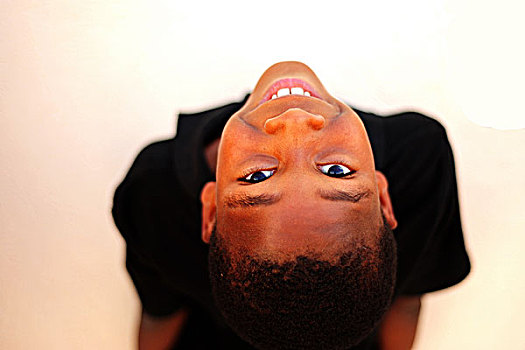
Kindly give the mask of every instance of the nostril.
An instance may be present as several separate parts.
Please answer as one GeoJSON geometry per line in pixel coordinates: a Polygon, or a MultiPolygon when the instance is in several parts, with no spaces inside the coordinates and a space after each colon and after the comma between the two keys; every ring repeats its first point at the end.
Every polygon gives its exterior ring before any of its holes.
{"type": "Polygon", "coordinates": [[[310,126],[311,127],[316,130],[319,130],[323,128],[325,124],[326,120],[323,116],[311,114],[311,117],[307,119],[310,126]]]}
{"type": "Polygon", "coordinates": [[[272,134],[276,133],[279,129],[284,128],[284,123],[283,123],[278,120],[275,119],[279,117],[275,117],[267,119],[264,124],[264,129],[268,134],[272,134]]]}
{"type": "Polygon", "coordinates": [[[269,134],[273,134],[277,132],[282,129],[284,130],[287,126],[287,124],[291,124],[295,126],[302,127],[307,126],[314,130],[318,130],[322,129],[325,125],[326,120],[322,115],[312,114],[307,112],[293,108],[277,116],[267,119],[264,124],[264,128],[265,132],[269,134]]]}

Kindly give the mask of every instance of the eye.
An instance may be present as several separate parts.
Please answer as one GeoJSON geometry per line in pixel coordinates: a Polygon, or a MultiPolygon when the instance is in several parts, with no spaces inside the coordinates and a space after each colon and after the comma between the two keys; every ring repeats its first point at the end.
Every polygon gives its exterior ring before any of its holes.
{"type": "Polygon", "coordinates": [[[241,181],[252,183],[256,183],[261,182],[268,179],[270,177],[275,173],[275,170],[260,170],[253,172],[246,176],[239,179],[241,181]]]}
{"type": "Polygon", "coordinates": [[[322,173],[328,176],[338,178],[344,177],[352,174],[356,172],[352,170],[351,170],[345,166],[344,166],[340,164],[327,164],[319,167],[322,173]]]}

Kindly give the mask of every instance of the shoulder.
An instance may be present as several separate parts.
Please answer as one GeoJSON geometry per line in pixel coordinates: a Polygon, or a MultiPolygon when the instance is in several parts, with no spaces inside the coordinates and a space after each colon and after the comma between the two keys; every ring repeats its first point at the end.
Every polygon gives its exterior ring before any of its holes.
{"type": "Polygon", "coordinates": [[[180,112],[177,125],[177,139],[191,139],[195,137],[195,133],[201,128],[207,128],[206,132],[210,132],[210,129],[217,129],[221,131],[227,120],[245,104],[249,96],[248,93],[242,101],[234,102],[197,112],[191,113],[180,112]]]}
{"type": "Polygon", "coordinates": [[[429,134],[434,133],[445,133],[445,129],[441,123],[436,119],[415,111],[407,111],[391,114],[377,114],[366,111],[362,111],[354,108],[353,110],[359,115],[366,127],[378,127],[387,129],[389,132],[402,135],[403,134],[407,135],[417,133],[425,133],[429,134]]]}
{"type": "MultiPolygon", "coordinates": [[[[454,169],[454,164],[452,151],[445,128],[438,120],[417,112],[404,112],[380,118],[384,136],[384,161],[380,170],[383,171],[392,184],[393,191],[410,179],[417,182],[422,188],[425,179],[435,187],[438,180],[443,185],[455,180],[453,175],[454,169]],[[445,178],[439,176],[444,172],[448,174],[445,178]]],[[[415,182],[405,184],[415,188],[415,182]]],[[[431,190],[425,186],[425,191],[431,190]]]]}
{"type": "Polygon", "coordinates": [[[418,112],[405,112],[382,117],[382,122],[387,138],[389,138],[391,142],[407,142],[417,140],[428,142],[438,142],[443,140],[447,140],[447,134],[444,126],[436,119],[420,113],[418,112]]]}
{"type": "Polygon", "coordinates": [[[173,170],[171,152],[170,151],[172,140],[162,140],[150,144],[143,148],[138,154],[123,180],[116,189],[113,200],[113,214],[115,218],[122,216],[137,206],[141,206],[145,203],[149,202],[150,198],[168,192],[173,186],[173,170]]]}
{"type": "Polygon", "coordinates": [[[415,112],[405,112],[386,117],[382,120],[385,132],[386,146],[386,162],[382,170],[389,181],[389,191],[394,209],[399,225],[394,232],[398,246],[398,290],[405,294],[420,294],[443,289],[458,283],[466,277],[470,270],[470,263],[464,245],[457,190],[454,159],[445,128],[437,119],[415,112]]]}
{"type": "Polygon", "coordinates": [[[382,171],[386,171],[391,166],[392,162],[397,162],[401,158],[407,158],[414,159],[415,154],[420,159],[424,159],[420,156],[426,152],[433,152],[437,149],[445,150],[449,144],[445,129],[441,123],[436,119],[418,112],[409,111],[387,115],[381,115],[354,109],[361,119],[367,131],[373,150],[377,168],[382,171]]]}
{"type": "Polygon", "coordinates": [[[132,165],[128,173],[127,177],[153,171],[165,171],[171,169],[172,165],[171,149],[174,139],[168,139],[151,143],[145,147],[139,152],[132,165]]]}
{"type": "Polygon", "coordinates": [[[181,224],[180,218],[184,216],[182,212],[184,208],[185,197],[180,188],[173,170],[171,151],[171,139],[152,143],[140,151],[124,179],[115,190],[113,201],[112,214],[116,225],[128,244],[142,247],[146,250],[151,248],[159,237],[168,232],[173,236],[173,230],[177,229],[181,224]]]}
{"type": "Polygon", "coordinates": [[[404,159],[408,160],[413,165],[416,163],[432,163],[431,159],[437,160],[440,155],[444,155],[451,152],[450,145],[445,127],[435,118],[416,112],[405,112],[381,117],[381,121],[383,133],[384,141],[386,165],[404,159]]]}

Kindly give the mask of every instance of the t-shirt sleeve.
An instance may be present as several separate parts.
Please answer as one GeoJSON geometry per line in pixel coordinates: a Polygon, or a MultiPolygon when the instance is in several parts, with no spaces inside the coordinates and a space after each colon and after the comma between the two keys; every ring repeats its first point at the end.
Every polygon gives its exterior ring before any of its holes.
{"type": "Polygon", "coordinates": [[[389,180],[389,189],[398,226],[394,232],[398,245],[398,276],[397,293],[402,294],[422,294],[446,288],[458,283],[466,277],[470,270],[470,262],[465,248],[459,208],[454,160],[451,148],[444,128],[437,121],[416,113],[408,113],[386,121],[387,145],[389,152],[388,163],[384,170],[385,174],[389,180]]]}
{"type": "Polygon", "coordinates": [[[172,314],[184,305],[184,298],[169,285],[164,276],[155,264],[150,261],[144,259],[135,253],[132,249],[128,248],[126,252],[126,268],[135,286],[138,295],[144,310],[150,315],[157,316],[166,316],[172,314]]]}
{"type": "Polygon", "coordinates": [[[182,295],[170,281],[164,266],[158,260],[155,253],[155,246],[159,244],[162,237],[173,236],[174,223],[176,219],[177,211],[175,200],[173,179],[170,175],[171,164],[169,154],[169,147],[167,142],[159,142],[146,147],[137,157],[122,183],[118,186],[115,193],[112,212],[115,223],[126,242],[126,267],[134,284],[144,309],[148,314],[156,316],[163,316],[171,314],[182,306],[184,301],[182,295]]]}

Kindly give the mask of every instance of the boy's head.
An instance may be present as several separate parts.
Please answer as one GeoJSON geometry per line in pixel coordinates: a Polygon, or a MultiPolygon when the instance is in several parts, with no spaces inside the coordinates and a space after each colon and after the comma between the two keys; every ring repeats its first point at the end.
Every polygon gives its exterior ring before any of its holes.
{"type": "Polygon", "coordinates": [[[260,347],[305,348],[309,343],[311,348],[347,346],[358,341],[371,331],[389,304],[395,278],[395,242],[391,231],[396,225],[384,176],[376,171],[369,140],[361,120],[349,107],[329,95],[313,72],[306,65],[296,62],[283,62],[270,67],[260,79],[247,102],[228,122],[221,137],[216,174],[217,181],[206,184],[201,194],[203,209],[202,237],[205,242],[210,242],[210,269],[212,285],[218,306],[231,326],[248,341],[260,347]]]}

